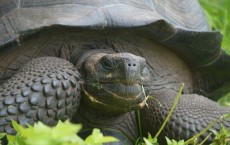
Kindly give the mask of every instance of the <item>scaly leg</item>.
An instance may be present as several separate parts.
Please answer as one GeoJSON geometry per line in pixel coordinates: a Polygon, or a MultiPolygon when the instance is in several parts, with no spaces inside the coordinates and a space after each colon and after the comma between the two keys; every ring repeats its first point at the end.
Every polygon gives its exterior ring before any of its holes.
{"type": "MultiPolygon", "coordinates": [[[[180,99],[168,122],[159,137],[159,141],[164,144],[165,140],[165,136],[171,139],[177,139],[175,140],[183,139],[185,140],[190,138],[202,131],[204,129],[216,119],[230,111],[230,108],[225,107],[221,106],[215,102],[208,99],[202,96],[194,94],[182,94],[180,99]]],[[[161,91],[163,92],[158,92],[153,95],[162,104],[162,108],[159,103],[153,99],[149,99],[147,102],[148,106],[141,110],[141,121],[144,134],[151,133],[153,137],[157,132],[161,126],[173,104],[176,96],[178,92],[172,91],[161,91]]],[[[219,122],[213,126],[213,129],[220,130],[220,122],[219,122]]],[[[204,139],[211,131],[210,130],[201,136],[200,140],[204,139]]],[[[230,120],[226,120],[224,124],[228,127],[230,126],[230,120]]],[[[212,141],[214,136],[213,135],[207,140],[206,144],[207,143],[212,141]]]]}
{"type": "Polygon", "coordinates": [[[17,73],[4,83],[0,85],[0,132],[5,132],[10,134],[14,134],[15,132],[11,124],[11,120],[15,120],[22,125],[31,124],[40,121],[48,125],[55,125],[59,120],[63,120],[70,119],[74,114],[76,112],[80,102],[80,86],[79,82],[80,78],[80,75],[75,67],[69,62],[63,59],[52,57],[40,57],[32,60],[23,66],[17,73]]]}

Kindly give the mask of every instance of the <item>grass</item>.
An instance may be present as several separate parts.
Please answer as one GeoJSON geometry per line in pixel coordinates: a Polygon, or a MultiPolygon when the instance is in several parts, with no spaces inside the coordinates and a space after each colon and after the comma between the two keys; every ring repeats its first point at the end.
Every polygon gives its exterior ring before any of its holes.
{"type": "Polygon", "coordinates": [[[229,54],[230,54],[230,1],[228,0],[199,0],[201,5],[202,6],[205,13],[208,21],[210,25],[213,30],[216,30],[221,32],[223,36],[222,48],[229,54]]]}

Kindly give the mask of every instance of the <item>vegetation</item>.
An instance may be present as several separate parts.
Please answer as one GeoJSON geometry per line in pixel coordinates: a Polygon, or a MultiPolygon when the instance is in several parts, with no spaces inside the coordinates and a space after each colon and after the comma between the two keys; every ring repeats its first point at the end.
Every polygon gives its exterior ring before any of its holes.
{"type": "MultiPolygon", "coordinates": [[[[208,126],[208,127],[198,134],[191,138],[186,141],[182,140],[177,141],[173,139],[171,141],[169,138],[165,137],[166,139],[167,145],[204,145],[206,140],[212,134],[210,134],[200,143],[197,142],[197,138],[208,130],[220,120],[224,120],[224,119],[229,117],[230,114],[227,115],[222,117],[216,120],[208,126]]],[[[227,128],[222,125],[221,124],[221,128],[220,132],[215,132],[217,131],[213,130],[213,134],[217,135],[216,136],[212,144],[210,145],[230,145],[230,128],[227,128]]],[[[147,139],[145,137],[143,143],[139,143],[138,145],[159,145],[158,141],[157,143],[157,138],[154,137],[154,139],[150,134],[147,139]]]]}
{"type": "MultiPolygon", "coordinates": [[[[33,126],[28,125],[28,127],[24,127],[20,125],[14,121],[12,121],[13,126],[17,133],[16,135],[6,135],[8,141],[8,145],[102,145],[103,143],[119,141],[116,138],[108,136],[103,136],[99,129],[94,129],[91,135],[89,136],[84,140],[77,135],[81,128],[81,124],[73,124],[69,122],[68,121],[64,122],[59,121],[57,125],[55,127],[51,127],[47,126],[40,122],[37,123],[33,126]]],[[[0,134],[0,138],[4,138],[5,134],[0,134]]]]}
{"type": "Polygon", "coordinates": [[[207,17],[207,19],[210,25],[213,30],[217,30],[221,32],[223,36],[222,48],[228,53],[230,54],[230,1],[228,0],[200,0],[200,3],[207,17]]]}

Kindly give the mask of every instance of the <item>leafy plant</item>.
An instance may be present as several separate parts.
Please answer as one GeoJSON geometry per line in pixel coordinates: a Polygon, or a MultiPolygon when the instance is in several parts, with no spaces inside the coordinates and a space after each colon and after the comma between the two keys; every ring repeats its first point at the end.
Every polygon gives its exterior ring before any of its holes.
{"type": "Polygon", "coordinates": [[[226,126],[221,125],[221,129],[220,132],[217,132],[213,130],[214,135],[215,133],[215,138],[212,144],[210,145],[227,145],[225,144],[230,143],[230,129],[225,127],[226,126]]]}
{"type": "MultiPolygon", "coordinates": [[[[217,132],[214,130],[211,131],[215,134],[215,137],[213,143],[210,145],[226,145],[227,143],[230,144],[230,128],[226,128],[223,124],[222,122],[221,126],[221,130],[218,132],[217,132]]],[[[225,119],[229,119],[230,117],[230,113],[229,113],[224,116],[223,117],[223,121],[225,121],[225,119]]]]}
{"type": "MultiPolygon", "coordinates": [[[[206,128],[203,131],[191,138],[186,141],[182,140],[177,141],[173,139],[171,141],[169,138],[165,137],[166,139],[167,145],[201,145],[205,144],[205,141],[210,137],[211,133],[205,138],[202,142],[198,143],[197,138],[207,131],[207,130],[211,129],[212,126],[216,124],[219,119],[218,119],[213,122],[206,128]]],[[[216,132],[214,129],[213,132],[215,134],[215,138],[212,144],[210,145],[230,145],[230,129],[225,127],[222,125],[221,124],[221,128],[220,132],[216,132]]],[[[147,140],[146,138],[143,138],[144,142],[143,143],[139,143],[139,145],[159,145],[159,144],[156,137],[152,137],[149,133],[147,140]]]]}
{"type": "MultiPolygon", "coordinates": [[[[94,129],[91,135],[89,136],[84,140],[77,135],[77,134],[80,130],[82,128],[81,125],[77,124],[73,124],[67,121],[65,122],[59,121],[57,125],[55,127],[51,127],[47,126],[40,122],[37,123],[33,126],[28,125],[28,127],[24,127],[20,125],[16,122],[12,121],[13,126],[17,133],[16,135],[6,135],[6,136],[8,140],[8,145],[102,145],[103,143],[119,141],[116,138],[108,136],[103,136],[99,129],[94,129]]],[[[3,137],[3,133],[2,135],[0,137],[3,137]]]]}
{"type": "Polygon", "coordinates": [[[151,135],[151,134],[148,133],[148,138],[146,139],[147,138],[143,138],[145,144],[148,145],[159,145],[158,141],[157,143],[157,139],[155,136],[154,139],[151,135]]]}
{"type": "Polygon", "coordinates": [[[185,145],[184,140],[181,140],[177,142],[177,141],[173,139],[171,140],[166,137],[167,145],[184,145],[184,143],[185,145]]]}
{"type": "Polygon", "coordinates": [[[85,145],[102,145],[103,143],[112,142],[119,141],[115,138],[110,136],[103,136],[103,135],[100,131],[99,129],[94,129],[92,133],[92,135],[88,136],[85,140],[85,145]]]}
{"type": "Polygon", "coordinates": [[[230,93],[228,93],[222,97],[218,100],[218,103],[224,106],[230,107],[230,93]]]}

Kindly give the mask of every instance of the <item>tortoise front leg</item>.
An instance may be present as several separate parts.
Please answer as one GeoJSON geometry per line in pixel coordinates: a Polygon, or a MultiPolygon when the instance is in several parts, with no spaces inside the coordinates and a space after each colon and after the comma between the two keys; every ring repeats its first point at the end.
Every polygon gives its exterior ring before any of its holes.
{"type": "MultiPolygon", "coordinates": [[[[183,94],[180,99],[168,122],[159,137],[159,141],[163,144],[165,143],[165,135],[169,138],[178,140],[182,139],[186,140],[190,138],[199,133],[215,120],[221,116],[229,112],[230,108],[225,107],[221,106],[215,102],[208,99],[202,96],[194,94],[183,94]]],[[[153,137],[157,132],[161,126],[173,104],[177,93],[174,91],[164,91],[154,94],[154,95],[158,101],[162,104],[162,108],[159,103],[152,99],[149,99],[147,102],[148,106],[141,110],[141,121],[144,134],[151,133],[153,137]]],[[[209,130],[198,139],[202,140],[212,131],[209,130]]],[[[212,128],[218,131],[220,128],[220,121],[212,128]]],[[[207,141],[206,143],[210,143],[213,139],[213,134],[207,141]]],[[[229,127],[230,125],[230,120],[227,120],[224,124],[229,127]]]]}
{"type": "Polygon", "coordinates": [[[40,121],[48,125],[55,125],[59,120],[63,120],[70,119],[74,114],[76,112],[80,102],[80,86],[79,82],[80,78],[80,75],[74,66],[69,62],[63,59],[52,57],[40,57],[32,60],[26,64],[13,76],[8,80],[0,85],[0,132],[5,132],[10,134],[14,134],[15,132],[11,124],[11,120],[14,120],[23,125],[30,124],[40,121]]]}

